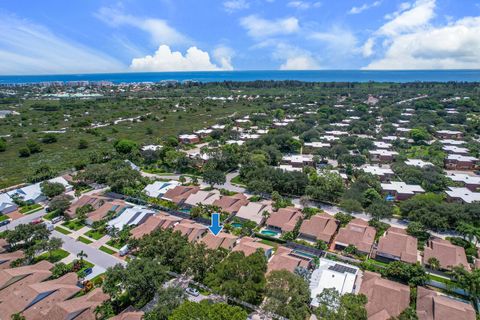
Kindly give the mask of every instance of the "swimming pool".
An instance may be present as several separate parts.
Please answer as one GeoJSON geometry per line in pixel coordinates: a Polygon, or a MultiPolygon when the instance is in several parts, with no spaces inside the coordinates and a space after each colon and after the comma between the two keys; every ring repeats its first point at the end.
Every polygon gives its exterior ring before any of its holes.
{"type": "Polygon", "coordinates": [[[242,224],[240,223],[232,223],[231,225],[235,228],[241,228],[242,226],[242,224]]]}
{"type": "Polygon", "coordinates": [[[293,250],[293,254],[303,257],[309,258],[311,259],[316,257],[315,255],[311,254],[308,253],[303,251],[297,250],[293,250]]]}
{"type": "Polygon", "coordinates": [[[268,236],[274,237],[278,235],[278,232],[277,232],[270,230],[263,230],[262,229],[261,234],[268,236]]]}

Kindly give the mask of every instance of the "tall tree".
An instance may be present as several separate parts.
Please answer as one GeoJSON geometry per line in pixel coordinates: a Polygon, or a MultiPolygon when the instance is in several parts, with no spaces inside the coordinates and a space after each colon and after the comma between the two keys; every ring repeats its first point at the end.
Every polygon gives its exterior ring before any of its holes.
{"type": "Polygon", "coordinates": [[[200,303],[185,301],[181,306],[174,310],[172,314],[169,318],[169,320],[246,320],[248,315],[246,311],[239,307],[230,305],[223,303],[212,303],[207,300],[200,301],[200,303]]]}
{"type": "Polygon", "coordinates": [[[267,284],[265,290],[265,300],[263,306],[264,310],[272,312],[292,320],[305,320],[310,314],[309,304],[310,302],[310,292],[309,287],[305,280],[299,276],[285,270],[281,271],[274,271],[269,274],[267,278],[267,284]]]}

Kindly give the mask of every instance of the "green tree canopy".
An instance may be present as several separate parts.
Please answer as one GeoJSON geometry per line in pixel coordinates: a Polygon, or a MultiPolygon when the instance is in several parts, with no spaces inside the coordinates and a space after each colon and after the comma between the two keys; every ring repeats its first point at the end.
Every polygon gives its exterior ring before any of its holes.
{"type": "Polygon", "coordinates": [[[259,250],[245,258],[243,252],[233,252],[220,263],[216,265],[213,271],[207,274],[205,282],[209,287],[218,292],[225,294],[229,296],[238,298],[248,303],[259,304],[262,300],[262,295],[264,290],[265,284],[266,260],[263,250],[259,250]]]}
{"type": "Polygon", "coordinates": [[[246,311],[239,307],[230,305],[223,303],[212,303],[206,300],[204,300],[199,303],[185,301],[181,306],[174,310],[172,314],[169,318],[169,320],[246,320],[248,315],[246,311]]]}
{"type": "Polygon", "coordinates": [[[282,271],[274,271],[269,274],[267,278],[267,284],[265,290],[265,297],[266,299],[263,305],[264,310],[272,312],[292,320],[305,320],[310,314],[310,310],[309,306],[310,300],[310,292],[308,284],[303,278],[288,271],[284,270],[282,271]]]}

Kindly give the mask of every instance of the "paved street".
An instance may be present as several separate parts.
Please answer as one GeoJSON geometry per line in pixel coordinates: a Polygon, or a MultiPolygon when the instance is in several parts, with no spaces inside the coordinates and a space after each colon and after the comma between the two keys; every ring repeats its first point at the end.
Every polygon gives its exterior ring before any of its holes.
{"type": "Polygon", "coordinates": [[[45,209],[43,209],[28,215],[26,215],[20,218],[13,221],[9,224],[5,226],[0,227],[0,232],[7,230],[13,229],[17,226],[21,224],[27,224],[36,219],[43,217],[46,213],[45,209]]]}
{"type": "Polygon", "coordinates": [[[59,232],[54,230],[52,233],[52,237],[57,237],[62,239],[64,243],[62,248],[67,251],[76,256],[82,250],[89,256],[85,259],[96,265],[105,269],[113,266],[119,263],[125,265],[126,262],[102,251],[91,246],[78,241],[70,237],[59,232]]]}

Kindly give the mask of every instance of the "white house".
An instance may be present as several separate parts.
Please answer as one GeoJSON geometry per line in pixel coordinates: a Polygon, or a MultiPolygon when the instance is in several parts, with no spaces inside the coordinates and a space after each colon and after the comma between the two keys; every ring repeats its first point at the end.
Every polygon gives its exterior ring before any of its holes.
{"type": "Polygon", "coordinates": [[[24,201],[29,202],[38,203],[43,201],[47,198],[42,194],[40,186],[40,182],[35,184],[30,185],[8,192],[7,194],[12,198],[18,198],[24,201]]]}
{"type": "Polygon", "coordinates": [[[111,229],[114,228],[118,230],[122,230],[126,226],[134,226],[138,225],[142,223],[149,217],[154,214],[154,211],[143,207],[137,206],[133,206],[133,207],[125,209],[119,216],[109,221],[107,228],[111,229]]]}
{"type": "Polygon", "coordinates": [[[0,213],[2,214],[6,214],[14,211],[17,210],[18,206],[14,203],[11,197],[6,193],[2,193],[1,195],[0,193],[0,213]]]}
{"type": "Polygon", "coordinates": [[[358,267],[351,265],[322,258],[319,261],[319,267],[313,271],[310,279],[311,305],[315,307],[320,306],[316,296],[323,292],[324,289],[330,288],[334,288],[342,295],[348,293],[353,293],[360,289],[355,287],[356,278],[360,271],[358,267]]]}
{"type": "Polygon", "coordinates": [[[161,181],[156,181],[153,183],[146,186],[143,190],[149,197],[157,198],[161,197],[169,190],[174,188],[179,185],[180,185],[180,182],[173,180],[167,182],[161,181]]]}

